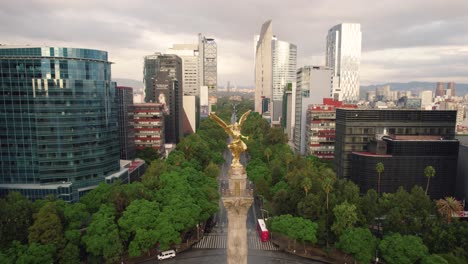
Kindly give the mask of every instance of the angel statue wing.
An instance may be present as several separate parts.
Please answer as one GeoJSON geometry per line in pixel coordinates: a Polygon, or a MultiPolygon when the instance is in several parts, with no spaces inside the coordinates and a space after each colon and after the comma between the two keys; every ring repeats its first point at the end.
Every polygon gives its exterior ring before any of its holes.
{"type": "Polygon", "coordinates": [[[239,121],[239,125],[242,126],[243,123],[247,118],[251,111],[250,109],[249,111],[248,111],[242,115],[239,121]]]}
{"type": "Polygon", "coordinates": [[[230,127],[220,118],[215,114],[213,113],[209,113],[209,117],[219,124],[225,131],[227,134],[233,137],[235,137],[235,136],[232,131],[230,127]]]}

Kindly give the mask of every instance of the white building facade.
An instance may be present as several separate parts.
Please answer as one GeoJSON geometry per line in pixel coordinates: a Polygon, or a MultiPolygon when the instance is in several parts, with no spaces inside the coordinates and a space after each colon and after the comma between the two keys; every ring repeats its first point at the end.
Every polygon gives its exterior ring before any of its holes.
{"type": "Polygon", "coordinates": [[[297,49],[296,45],[283,41],[278,40],[272,33],[272,23],[270,19],[262,25],[261,31],[259,36],[255,36],[254,40],[255,58],[255,111],[261,114],[265,112],[270,112],[272,122],[279,122],[282,115],[282,110],[284,89],[288,83],[294,83],[296,78],[297,53],[297,49]],[[265,99],[269,102],[268,107],[264,107],[265,99]]]}
{"type": "Polygon", "coordinates": [[[174,54],[178,56],[182,59],[182,73],[183,95],[188,95],[199,96],[199,78],[198,74],[199,70],[198,63],[198,45],[194,44],[174,44],[173,47],[168,49],[167,54],[174,54]]]}
{"type": "Polygon", "coordinates": [[[361,46],[362,34],[360,28],[360,24],[354,23],[344,23],[332,27],[328,32],[326,50],[326,66],[327,66],[333,69],[333,86],[332,94],[335,99],[348,102],[355,102],[359,100],[359,92],[360,82],[359,73],[361,53],[361,46]]]}
{"type": "Polygon", "coordinates": [[[332,78],[333,70],[327,67],[319,66],[306,66],[297,70],[297,74],[295,108],[294,137],[294,149],[297,154],[305,155],[306,151],[307,136],[306,125],[306,118],[308,106],[311,104],[320,104],[323,102],[323,98],[327,98],[332,85],[332,78]]]}

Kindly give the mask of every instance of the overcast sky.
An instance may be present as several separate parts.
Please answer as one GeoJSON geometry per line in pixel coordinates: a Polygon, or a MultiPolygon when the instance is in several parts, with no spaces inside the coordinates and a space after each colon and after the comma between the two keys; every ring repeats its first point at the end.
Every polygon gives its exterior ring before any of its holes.
{"type": "Polygon", "coordinates": [[[296,44],[298,48],[298,66],[324,64],[325,40],[328,29],[337,24],[345,22],[360,23],[362,34],[361,85],[390,82],[423,81],[451,81],[468,83],[468,0],[250,0],[174,0],[170,1],[122,0],[22,0],[12,1],[2,0],[0,7],[0,44],[62,46],[98,49],[108,51],[110,60],[115,62],[112,69],[113,78],[125,78],[142,80],[143,57],[154,52],[164,52],[175,43],[196,43],[198,32],[216,39],[218,46],[218,85],[225,86],[228,80],[239,85],[253,85],[253,35],[259,34],[262,23],[269,19],[273,19],[273,33],[281,40],[296,44]]]}

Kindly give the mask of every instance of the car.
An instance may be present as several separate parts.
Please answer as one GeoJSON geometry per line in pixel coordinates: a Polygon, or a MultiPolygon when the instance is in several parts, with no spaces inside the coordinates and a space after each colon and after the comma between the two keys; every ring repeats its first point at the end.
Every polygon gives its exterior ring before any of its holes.
{"type": "Polygon", "coordinates": [[[167,250],[169,251],[164,251],[159,254],[158,254],[157,258],[159,259],[157,260],[162,260],[166,259],[173,258],[176,256],[176,252],[173,250],[167,250]]]}

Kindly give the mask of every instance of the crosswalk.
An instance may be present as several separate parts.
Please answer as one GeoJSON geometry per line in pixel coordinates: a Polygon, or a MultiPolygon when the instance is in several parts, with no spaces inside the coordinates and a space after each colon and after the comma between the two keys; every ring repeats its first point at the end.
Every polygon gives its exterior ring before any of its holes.
{"type": "MultiPolygon", "coordinates": [[[[193,248],[204,249],[222,249],[226,248],[227,242],[227,235],[215,234],[206,234],[200,241],[200,242],[194,245],[193,248]]],[[[249,234],[247,238],[248,240],[248,248],[251,249],[260,250],[275,251],[279,250],[274,244],[269,241],[267,242],[261,242],[260,238],[255,234],[249,234]]]]}

